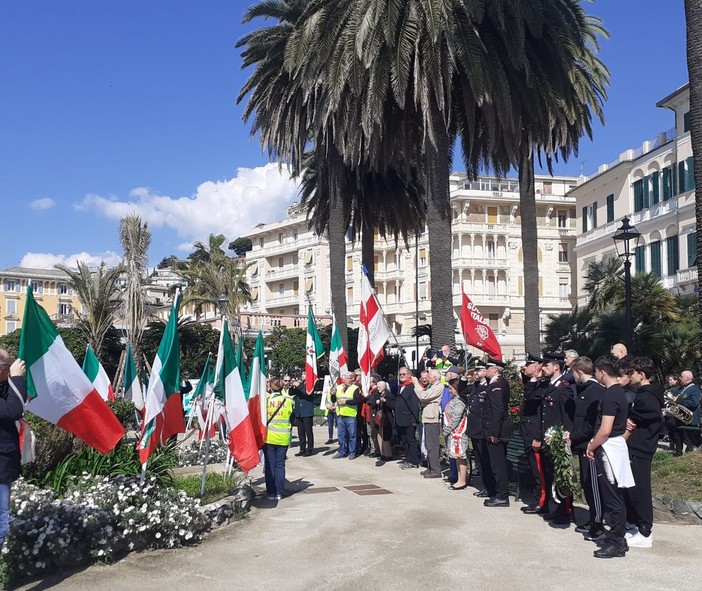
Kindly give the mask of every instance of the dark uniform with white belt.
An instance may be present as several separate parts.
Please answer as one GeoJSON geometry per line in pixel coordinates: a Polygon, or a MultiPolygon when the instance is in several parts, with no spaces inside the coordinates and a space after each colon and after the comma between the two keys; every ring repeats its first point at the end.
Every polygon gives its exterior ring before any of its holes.
{"type": "Polygon", "coordinates": [[[482,455],[483,451],[482,446],[483,439],[482,416],[482,411],[484,403],[485,389],[487,385],[484,375],[486,367],[485,362],[479,361],[475,366],[475,381],[468,396],[468,408],[466,434],[470,437],[474,455],[483,485],[482,489],[473,495],[480,497],[487,497],[486,478],[489,480],[491,476],[486,476],[482,455]]]}
{"type": "Polygon", "coordinates": [[[520,433],[524,442],[526,454],[534,484],[535,503],[522,508],[523,513],[533,514],[542,514],[547,511],[547,498],[541,450],[542,436],[541,432],[542,422],[542,402],[541,397],[544,386],[549,383],[542,380],[541,371],[542,359],[528,353],[523,376],[524,392],[520,412],[520,433]]]}
{"type": "Polygon", "coordinates": [[[506,454],[506,442],[511,438],[513,429],[508,410],[510,397],[510,390],[508,382],[502,377],[501,372],[506,364],[490,357],[487,363],[488,368],[486,374],[488,381],[486,388],[482,415],[483,443],[484,455],[489,463],[487,467],[482,467],[486,475],[490,470],[492,474],[492,482],[486,486],[489,497],[483,502],[486,507],[509,507],[509,484],[506,454]]]}
{"type": "MultiPolygon", "coordinates": [[[[550,427],[562,427],[564,432],[571,432],[573,428],[573,423],[575,407],[575,402],[570,385],[564,382],[562,378],[562,370],[565,356],[561,353],[552,353],[544,352],[543,357],[545,366],[549,365],[558,369],[543,387],[541,393],[542,411],[542,427],[541,431],[542,439],[550,427]]],[[[546,453],[542,457],[546,487],[547,499],[553,500],[552,489],[554,474],[553,462],[546,453]]],[[[554,516],[555,521],[565,523],[570,521],[570,512],[572,503],[564,502],[558,504],[558,514],[554,516]]],[[[544,509],[548,506],[544,503],[544,509]]]]}

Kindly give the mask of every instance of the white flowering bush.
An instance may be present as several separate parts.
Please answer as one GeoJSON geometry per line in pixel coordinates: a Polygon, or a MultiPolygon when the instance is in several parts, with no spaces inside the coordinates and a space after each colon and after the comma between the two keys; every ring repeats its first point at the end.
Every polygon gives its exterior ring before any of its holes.
{"type": "MultiPolygon", "coordinates": [[[[195,441],[190,446],[182,448],[179,454],[179,466],[192,466],[203,465],[205,452],[205,442],[202,443],[195,441]]],[[[228,453],[228,446],[223,440],[215,438],[210,439],[210,445],[208,463],[222,463],[226,461],[228,453]]]]}
{"type": "Polygon", "coordinates": [[[85,474],[72,481],[64,498],[59,498],[53,491],[40,489],[20,479],[12,486],[10,531],[2,552],[3,569],[6,578],[11,580],[44,574],[68,565],[77,566],[100,560],[108,561],[128,551],[155,548],[175,547],[198,541],[211,525],[210,521],[198,510],[201,502],[173,489],[159,487],[153,478],[141,487],[137,478],[120,476],[113,479],[85,474]]]}

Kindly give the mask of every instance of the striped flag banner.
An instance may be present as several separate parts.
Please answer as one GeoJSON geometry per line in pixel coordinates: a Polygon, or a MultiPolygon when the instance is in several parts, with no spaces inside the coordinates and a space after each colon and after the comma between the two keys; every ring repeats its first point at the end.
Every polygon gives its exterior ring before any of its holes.
{"type": "Polygon", "coordinates": [[[384,358],[384,347],[390,336],[391,332],[386,322],[367,275],[367,269],[363,265],[361,297],[360,321],[357,352],[359,365],[362,372],[362,392],[367,395],[369,391],[371,370],[384,358]]]}
{"type": "Polygon", "coordinates": [[[141,412],[144,408],[144,400],[142,387],[140,383],[136,366],[130,344],[128,344],[126,353],[123,385],[124,385],[124,398],[132,401],[136,409],[141,412]]]}
{"type": "Polygon", "coordinates": [[[330,348],[329,371],[332,385],[340,384],[344,375],[348,372],[348,360],[347,355],[343,347],[343,344],[335,316],[336,315],[332,315],[333,319],[333,324],[330,348]]]}
{"type": "Polygon", "coordinates": [[[179,337],[177,327],[178,314],[181,298],[179,294],[176,298],[164,333],[151,369],[145,403],[144,432],[137,446],[140,456],[141,463],[145,464],[158,445],[163,445],[171,437],[186,430],[182,407],[182,396],[180,390],[180,362],[179,337]]]}
{"type": "Polygon", "coordinates": [[[114,390],[106,372],[100,362],[91,345],[88,344],[82,367],[83,371],[93,384],[96,390],[105,401],[114,401],[115,397],[114,390]]]}
{"type": "Polygon", "coordinates": [[[122,425],[68,350],[44,309],[36,303],[30,286],[28,286],[18,356],[25,361],[27,368],[28,403],[25,409],[70,432],[90,446],[104,454],[112,450],[126,432],[122,425]]]}
{"type": "Polygon", "coordinates": [[[263,336],[261,330],[259,332],[256,343],[249,376],[249,392],[248,403],[249,413],[254,430],[258,448],[262,449],[266,439],[267,406],[266,393],[267,392],[266,385],[267,379],[263,336]]]}
{"type": "Polygon", "coordinates": [[[306,393],[311,394],[318,378],[318,359],[324,355],[323,345],[316,326],[312,312],[311,306],[308,306],[308,323],[306,341],[306,358],[305,379],[306,393]]]}

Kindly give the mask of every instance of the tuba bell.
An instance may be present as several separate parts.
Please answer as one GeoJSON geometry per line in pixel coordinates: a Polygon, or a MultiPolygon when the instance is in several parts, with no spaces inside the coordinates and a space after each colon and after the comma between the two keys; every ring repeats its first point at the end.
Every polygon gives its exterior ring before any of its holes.
{"type": "Polygon", "coordinates": [[[666,414],[672,416],[681,422],[686,425],[690,425],[693,418],[693,411],[680,404],[675,402],[673,393],[668,389],[664,394],[664,400],[665,404],[664,407],[666,414]]]}

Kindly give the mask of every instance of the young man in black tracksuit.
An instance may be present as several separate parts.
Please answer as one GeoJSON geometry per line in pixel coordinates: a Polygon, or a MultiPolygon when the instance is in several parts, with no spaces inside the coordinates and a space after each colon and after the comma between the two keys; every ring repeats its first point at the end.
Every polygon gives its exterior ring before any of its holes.
{"type": "Polygon", "coordinates": [[[651,467],[652,459],[657,447],[662,420],[662,413],[664,402],[662,385],[651,383],[655,371],[652,361],[646,358],[637,358],[632,361],[630,368],[631,381],[638,386],[636,397],[629,411],[626,437],[632,470],[636,485],[632,488],[626,489],[625,499],[627,507],[627,522],[638,526],[636,531],[627,532],[626,536],[629,547],[651,547],[653,540],[652,536],[653,514],[651,488],[651,467]]]}
{"type": "Polygon", "coordinates": [[[585,535],[586,539],[596,541],[604,538],[606,534],[603,524],[603,517],[595,464],[589,461],[585,454],[588,443],[594,435],[598,412],[598,407],[605,389],[594,377],[594,365],[591,359],[587,357],[579,357],[573,361],[571,366],[576,387],[575,412],[572,430],[569,435],[573,455],[578,456],[580,471],[580,480],[585,498],[589,509],[589,519],[588,523],[576,527],[576,531],[585,535]]]}

